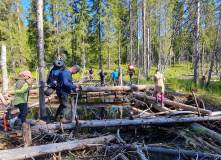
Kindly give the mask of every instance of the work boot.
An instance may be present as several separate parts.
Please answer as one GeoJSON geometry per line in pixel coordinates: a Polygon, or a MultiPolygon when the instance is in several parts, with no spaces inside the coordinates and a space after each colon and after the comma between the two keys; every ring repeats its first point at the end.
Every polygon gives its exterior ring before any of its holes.
{"type": "Polygon", "coordinates": [[[164,103],[162,101],[161,103],[161,107],[164,107],[164,103]]]}
{"type": "Polygon", "coordinates": [[[63,117],[60,121],[60,122],[65,124],[70,123],[70,121],[63,117]]]}
{"type": "Polygon", "coordinates": [[[12,129],[13,127],[14,129],[14,122],[11,118],[9,121],[8,119],[8,123],[12,129]]]}

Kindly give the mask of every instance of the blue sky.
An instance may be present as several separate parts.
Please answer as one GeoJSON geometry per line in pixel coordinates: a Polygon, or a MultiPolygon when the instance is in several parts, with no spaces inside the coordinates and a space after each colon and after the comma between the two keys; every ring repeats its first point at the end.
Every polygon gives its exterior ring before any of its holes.
{"type": "MultiPolygon", "coordinates": [[[[22,0],[21,2],[23,3],[21,4],[24,9],[25,9],[25,13],[28,13],[27,10],[29,8],[30,4],[30,0],[22,0]]],[[[26,20],[27,15],[24,15],[25,19],[24,17],[24,20],[23,20],[26,26],[28,25],[28,23],[27,18],[26,20]]]]}

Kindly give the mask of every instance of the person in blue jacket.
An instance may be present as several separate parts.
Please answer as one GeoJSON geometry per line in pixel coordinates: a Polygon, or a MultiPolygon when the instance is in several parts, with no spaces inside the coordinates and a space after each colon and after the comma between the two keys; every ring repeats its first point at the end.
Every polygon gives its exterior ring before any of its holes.
{"type": "Polygon", "coordinates": [[[70,106],[68,95],[70,95],[72,90],[75,92],[78,92],[80,88],[80,85],[74,85],[72,81],[73,81],[72,76],[72,74],[76,74],[76,73],[80,72],[80,67],[77,65],[75,65],[70,68],[68,68],[62,71],[59,76],[57,80],[56,92],[60,102],[60,104],[58,108],[56,113],[55,120],[60,121],[63,123],[68,123],[68,122],[65,117],[66,112],[67,114],[68,109],[70,109],[71,105],[70,106]]]}
{"type": "Polygon", "coordinates": [[[119,73],[116,68],[113,73],[112,71],[111,77],[114,83],[114,86],[118,85],[117,84],[118,77],[119,73]]]}

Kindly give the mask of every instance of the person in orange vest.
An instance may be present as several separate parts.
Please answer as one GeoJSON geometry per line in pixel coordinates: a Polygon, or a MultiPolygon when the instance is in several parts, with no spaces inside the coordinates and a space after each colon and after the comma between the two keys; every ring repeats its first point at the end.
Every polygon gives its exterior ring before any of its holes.
{"type": "Polygon", "coordinates": [[[156,74],[154,76],[155,87],[156,95],[156,103],[158,103],[158,93],[161,94],[161,105],[163,108],[164,104],[164,89],[165,89],[164,85],[165,79],[164,75],[160,73],[159,69],[156,69],[156,74]]]}
{"type": "Polygon", "coordinates": [[[128,70],[130,78],[130,82],[132,85],[132,77],[135,72],[135,71],[132,64],[129,64],[128,67],[129,70],[128,70]]]}

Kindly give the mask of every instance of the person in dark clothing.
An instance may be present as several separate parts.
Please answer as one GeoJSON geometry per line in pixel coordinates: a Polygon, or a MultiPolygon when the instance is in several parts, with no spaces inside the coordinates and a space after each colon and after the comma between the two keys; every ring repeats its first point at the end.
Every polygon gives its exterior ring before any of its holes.
{"type": "Polygon", "coordinates": [[[105,74],[102,68],[100,73],[99,73],[101,80],[101,85],[102,87],[105,83],[105,74]]]}
{"type": "Polygon", "coordinates": [[[92,70],[91,68],[89,71],[89,76],[90,80],[93,80],[94,72],[93,68],[92,70]]]}
{"type": "Polygon", "coordinates": [[[76,73],[80,72],[80,67],[77,65],[75,65],[70,68],[68,68],[61,72],[58,78],[58,82],[56,88],[56,92],[60,102],[60,104],[58,108],[56,113],[55,120],[59,120],[63,123],[68,123],[68,122],[65,117],[66,114],[68,110],[71,106],[69,100],[68,95],[70,95],[72,90],[75,92],[78,92],[80,88],[80,85],[73,85],[73,83],[72,74],[76,74],[76,73]]]}

